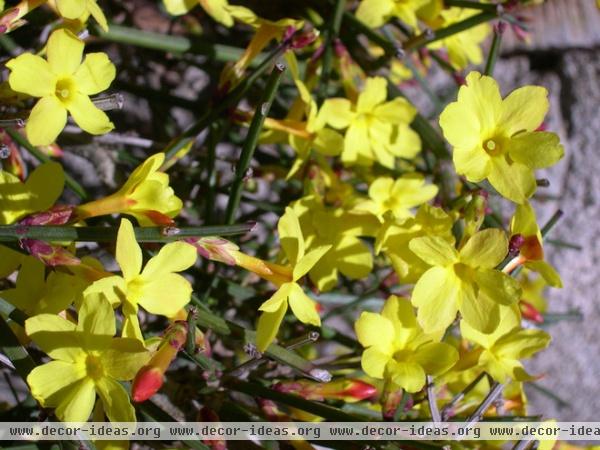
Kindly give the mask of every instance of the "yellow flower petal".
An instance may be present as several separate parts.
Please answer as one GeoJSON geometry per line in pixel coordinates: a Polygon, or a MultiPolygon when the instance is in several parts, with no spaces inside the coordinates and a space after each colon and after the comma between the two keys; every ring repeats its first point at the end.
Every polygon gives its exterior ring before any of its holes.
{"type": "Polygon", "coordinates": [[[331,249],[332,245],[324,245],[316,248],[305,254],[295,265],[293,271],[293,281],[297,281],[310,271],[319,260],[331,249]]]}
{"type": "Polygon", "coordinates": [[[355,114],[352,110],[352,105],[349,99],[343,98],[332,98],[325,100],[319,111],[317,120],[325,122],[334,128],[339,129],[347,128],[355,116],[355,114]]]}
{"type": "Polygon", "coordinates": [[[466,78],[466,85],[461,87],[458,94],[458,102],[463,103],[475,113],[479,122],[481,135],[488,135],[494,131],[502,112],[502,100],[497,82],[491,77],[475,72],[470,72],[466,78]]]}
{"type": "Polygon", "coordinates": [[[110,304],[105,298],[98,301],[91,301],[89,298],[84,300],[80,309],[78,323],[76,331],[89,338],[95,340],[100,336],[107,336],[111,338],[116,334],[115,314],[110,304]]]}
{"type": "MultiPolygon", "coordinates": [[[[458,174],[465,175],[468,180],[474,182],[479,182],[489,176],[491,169],[491,163],[492,159],[479,144],[464,149],[460,148],[455,148],[453,152],[453,162],[458,174]]],[[[465,130],[464,135],[468,134],[465,130]]]]}
{"type": "Polygon", "coordinates": [[[108,31],[108,24],[105,16],[102,10],[98,5],[96,0],[87,0],[87,7],[89,12],[94,18],[98,23],[102,29],[106,32],[108,31]]]}
{"type": "Polygon", "coordinates": [[[77,19],[81,17],[85,12],[86,8],[86,1],[80,0],[56,0],[57,7],[60,14],[64,17],[70,19],[77,19]]]}
{"type": "Polygon", "coordinates": [[[492,333],[497,327],[500,321],[500,311],[499,304],[488,297],[488,296],[479,294],[476,298],[473,294],[463,299],[462,303],[459,308],[463,320],[476,330],[482,333],[492,333]]]}
{"type": "Polygon", "coordinates": [[[167,273],[174,272],[179,272],[187,269],[195,264],[197,257],[197,252],[194,246],[184,242],[173,242],[163,246],[158,253],[148,261],[142,272],[142,278],[150,281],[167,273]]]}
{"type": "Polygon", "coordinates": [[[59,100],[53,96],[48,96],[42,98],[36,103],[31,112],[26,125],[26,129],[27,137],[31,144],[36,146],[52,144],[56,139],[66,124],[67,118],[67,110],[59,100]]]}
{"type": "Polygon", "coordinates": [[[295,213],[291,208],[287,207],[284,215],[279,219],[278,226],[278,231],[280,244],[284,251],[290,264],[293,266],[305,255],[305,245],[304,240],[298,219],[295,213]]]}
{"type": "Polygon", "coordinates": [[[520,298],[521,294],[521,288],[519,282],[505,273],[497,270],[488,269],[486,270],[478,270],[475,275],[475,279],[480,290],[480,294],[483,294],[491,300],[499,304],[507,306],[517,302],[520,298]]]}
{"type": "Polygon", "coordinates": [[[462,262],[474,268],[480,267],[490,269],[496,267],[506,256],[508,252],[508,240],[504,231],[497,229],[488,229],[478,232],[470,238],[460,251],[459,256],[462,262]]]}
{"type": "Polygon", "coordinates": [[[371,78],[367,78],[365,85],[364,90],[359,94],[356,107],[357,112],[371,113],[375,107],[385,102],[387,95],[387,80],[382,77],[373,77],[371,78]]]}
{"type": "Polygon", "coordinates": [[[259,351],[264,352],[271,343],[272,343],[276,336],[280,325],[287,310],[287,302],[282,302],[277,310],[273,312],[263,312],[258,320],[256,340],[256,344],[259,351]]]}
{"type": "Polygon", "coordinates": [[[358,339],[363,347],[375,347],[381,352],[391,357],[393,350],[393,345],[395,334],[393,322],[380,314],[369,312],[362,312],[355,324],[355,331],[358,339]]]}
{"type": "MultiPolygon", "coordinates": [[[[81,63],[84,47],[83,41],[70,31],[63,28],[55,31],[49,36],[47,47],[47,58],[52,72],[59,76],[67,75],[71,75],[77,70],[81,63]]],[[[84,6],[86,2],[80,0],[73,2],[84,6]]],[[[59,5],[64,2],[66,0],[60,0],[59,5]]]]}
{"type": "Polygon", "coordinates": [[[43,211],[48,209],[55,204],[55,203],[62,194],[64,188],[65,178],[64,171],[61,164],[54,162],[47,162],[37,167],[29,176],[24,185],[31,194],[31,198],[30,202],[32,211],[43,211]]]}
{"type": "Polygon", "coordinates": [[[373,112],[374,116],[383,121],[395,124],[402,122],[408,123],[412,122],[417,113],[417,109],[404,98],[398,97],[390,101],[376,106],[373,112]]]}
{"type": "Polygon", "coordinates": [[[390,17],[394,8],[394,2],[391,0],[363,0],[360,4],[356,12],[357,18],[368,26],[372,28],[378,27],[384,24],[386,20],[390,17]]]}
{"type": "Polygon", "coordinates": [[[386,366],[391,359],[390,355],[382,352],[376,347],[368,347],[363,353],[361,359],[361,367],[366,374],[372,377],[380,379],[384,377],[386,366]]]}
{"type": "Polygon", "coordinates": [[[488,179],[491,185],[504,197],[518,204],[525,202],[528,198],[532,196],[536,189],[536,181],[532,170],[525,165],[515,162],[509,165],[504,157],[495,157],[491,159],[491,167],[488,179]]]}
{"type": "Polygon", "coordinates": [[[547,132],[527,132],[519,134],[510,140],[508,151],[511,159],[532,169],[547,168],[557,163],[564,155],[564,148],[560,143],[559,137],[555,133],[547,132]]]}
{"type": "Polygon", "coordinates": [[[453,271],[440,267],[432,267],[421,276],[414,288],[411,300],[414,306],[418,308],[417,318],[419,323],[426,333],[432,333],[440,330],[444,330],[454,321],[458,307],[457,303],[461,288],[461,281],[454,275],[453,271]]]}
{"type": "Polygon", "coordinates": [[[107,89],[115,78],[116,70],[114,65],[105,53],[91,53],[86,55],[82,64],[78,67],[73,76],[76,81],[79,92],[88,95],[94,95],[107,89]]]}
{"type": "Polygon", "coordinates": [[[143,342],[137,339],[127,338],[113,338],[109,347],[100,354],[100,359],[104,370],[107,375],[117,380],[128,381],[133,379],[141,367],[147,363],[151,356],[151,352],[147,351],[143,342]]]}
{"type": "Polygon", "coordinates": [[[400,386],[409,393],[413,393],[417,392],[423,388],[426,382],[426,375],[424,370],[419,364],[414,362],[394,361],[390,361],[387,367],[388,374],[394,382],[400,386]]]}
{"type": "Polygon", "coordinates": [[[457,350],[449,344],[443,343],[435,343],[431,342],[420,346],[416,351],[414,357],[414,361],[418,363],[425,371],[428,375],[439,375],[447,371],[458,361],[459,357],[457,350]]]}
{"type": "Polygon", "coordinates": [[[81,343],[77,336],[76,329],[76,325],[54,314],[40,314],[27,319],[25,323],[25,329],[28,336],[47,354],[54,359],[69,362],[77,361],[81,354],[81,343]]]}
{"type": "Polygon", "coordinates": [[[454,154],[458,150],[464,152],[479,146],[480,142],[480,135],[481,127],[478,119],[475,110],[465,103],[457,101],[449,104],[440,115],[439,122],[443,132],[444,136],[455,149],[454,154]]]}
{"type": "Polygon", "coordinates": [[[135,238],[135,235],[131,221],[122,218],[118,233],[116,247],[116,259],[126,281],[128,281],[136,277],[140,273],[142,265],[142,252],[140,247],[135,238]]]}
{"type": "Polygon", "coordinates": [[[412,239],[409,243],[410,250],[425,262],[433,266],[447,266],[456,262],[458,257],[458,253],[454,247],[446,240],[438,236],[425,236],[412,239]]]}
{"type": "Polygon", "coordinates": [[[272,313],[280,309],[282,303],[285,303],[287,306],[287,301],[289,294],[291,290],[292,283],[284,283],[277,290],[274,294],[259,307],[259,310],[262,311],[272,313]]]}
{"type": "Polygon", "coordinates": [[[96,107],[87,95],[79,92],[72,95],[72,97],[68,103],[67,108],[73,117],[74,120],[80,128],[89,133],[94,135],[98,135],[106,133],[110,131],[114,128],[114,125],[103,111],[96,107]]]}
{"type": "Polygon", "coordinates": [[[135,410],[130,402],[128,393],[119,382],[107,377],[102,377],[96,381],[96,389],[102,401],[106,415],[111,422],[136,422],[135,410]]]}
{"type": "Polygon", "coordinates": [[[505,132],[510,136],[523,131],[534,131],[541,125],[546,114],[549,108],[548,93],[545,88],[538,86],[525,86],[515,90],[504,99],[502,103],[502,113],[500,119],[501,125],[505,132]]]}
{"type": "Polygon", "coordinates": [[[143,342],[144,338],[140,328],[139,321],[137,314],[137,305],[134,305],[127,301],[123,303],[122,310],[124,318],[122,329],[122,338],[130,338],[139,340],[143,342]]]}
{"type": "Polygon", "coordinates": [[[12,59],[6,63],[6,67],[10,69],[9,83],[12,90],[26,94],[35,97],[42,97],[54,94],[57,77],[51,70],[47,61],[40,57],[29,53],[24,53],[16,58],[12,59]]]}
{"type": "Polygon", "coordinates": [[[70,390],[74,389],[77,382],[81,380],[86,376],[85,365],[61,361],[52,361],[36,367],[31,371],[27,377],[27,382],[31,390],[32,396],[44,407],[56,407],[70,390]]]}
{"type": "Polygon", "coordinates": [[[78,382],[78,384],[71,389],[68,395],[61,402],[58,406],[55,411],[56,416],[62,421],[67,422],[86,422],[91,414],[96,400],[96,393],[94,381],[88,377],[78,382]]]}
{"type": "Polygon", "coordinates": [[[192,9],[192,8],[198,4],[198,0],[162,0],[168,13],[172,15],[182,15],[186,13],[192,9]]]}
{"type": "Polygon", "coordinates": [[[161,274],[152,282],[144,284],[141,298],[138,300],[138,304],[152,314],[163,315],[167,317],[171,317],[188,304],[191,298],[192,288],[191,284],[183,276],[173,273],[161,274]]]}
{"type": "Polygon", "coordinates": [[[304,323],[316,326],[321,326],[321,321],[316,306],[316,302],[306,295],[301,287],[296,283],[291,283],[291,288],[288,300],[290,308],[298,320],[304,323]]]}
{"type": "Polygon", "coordinates": [[[344,150],[342,154],[342,161],[346,164],[352,165],[358,163],[364,163],[365,159],[369,160],[369,161],[373,159],[370,148],[370,143],[367,124],[365,120],[355,120],[350,125],[346,133],[344,143],[344,150]],[[368,159],[361,155],[365,154],[369,155],[368,159]]]}

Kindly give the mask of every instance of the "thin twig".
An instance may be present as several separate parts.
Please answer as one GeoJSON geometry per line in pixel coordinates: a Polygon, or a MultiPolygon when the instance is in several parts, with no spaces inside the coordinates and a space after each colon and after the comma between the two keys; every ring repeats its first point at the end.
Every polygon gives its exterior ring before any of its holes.
{"type": "Polygon", "coordinates": [[[481,372],[469,385],[467,385],[464,389],[454,396],[450,402],[443,407],[441,414],[442,418],[444,421],[448,419],[451,411],[458,403],[462,401],[467,394],[481,381],[486,374],[485,372],[481,372]]]}
{"type": "Polygon", "coordinates": [[[466,422],[465,428],[468,429],[474,424],[481,420],[485,412],[494,402],[501,393],[504,388],[504,384],[496,382],[494,382],[491,389],[488,394],[477,408],[473,414],[468,418],[466,422]]]}
{"type": "Polygon", "coordinates": [[[437,423],[442,421],[439,409],[438,408],[434,391],[435,387],[433,381],[433,377],[428,374],[426,378],[427,384],[427,398],[430,411],[433,422],[437,423]]]}

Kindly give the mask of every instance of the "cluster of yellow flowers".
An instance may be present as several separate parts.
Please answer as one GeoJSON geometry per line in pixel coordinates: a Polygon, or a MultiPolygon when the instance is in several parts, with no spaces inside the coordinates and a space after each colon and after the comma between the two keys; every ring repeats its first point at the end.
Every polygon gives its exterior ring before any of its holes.
{"type": "MultiPolygon", "coordinates": [[[[120,273],[109,272],[96,258],[78,256],[72,242],[26,243],[31,256],[0,245],[0,278],[19,270],[13,287],[0,292],[0,297],[29,316],[23,327],[12,321],[11,326],[23,344],[35,343],[51,360],[34,368],[26,378],[34,398],[64,421],[87,421],[90,417],[120,421],[136,421],[136,413],[130,399],[143,400],[160,388],[160,381],[151,390],[143,379],[155,371],[160,380],[189,332],[180,321],[164,336],[177,336],[176,346],[158,345],[144,330],[148,317],[162,316],[173,322],[185,319],[194,286],[183,272],[194,267],[198,255],[246,269],[271,283],[272,295],[263,297],[255,319],[257,349],[264,353],[275,341],[289,308],[300,323],[320,328],[322,310],[309,286],[320,293],[343,289],[347,281],[394,285],[380,312],[362,311],[353,328],[362,347],[361,364],[367,381],[376,384],[382,397],[399,389],[413,394],[424,389],[428,375],[447,387],[444,396],[459,392],[482,371],[503,384],[520,412],[524,406],[522,382],[532,379],[521,362],[549,345],[550,335],[532,326],[532,311],[544,313],[543,286],[561,287],[560,275],[544,260],[542,237],[530,200],[536,189],[535,170],[555,165],[565,153],[556,134],[539,130],[549,108],[546,89],[527,85],[503,97],[493,77],[470,71],[455,100],[439,116],[439,126],[451,149],[455,172],[462,177],[462,186],[449,193],[456,201],[441,202],[442,185],[423,169],[429,147],[412,127],[418,111],[407,99],[389,94],[395,65],[372,77],[339,50],[339,90],[321,100],[313,94],[322,75],[311,60],[301,71],[292,46],[284,48],[296,93],[284,119],[265,118],[261,142],[291,148],[296,156],[283,180],[300,179],[304,193],[287,205],[276,226],[280,249],[274,262],[243,253],[236,244],[216,237],[182,240],[165,244],[153,255],[144,256],[131,221],[121,216],[114,254],[120,273]],[[509,231],[484,225],[487,202],[481,191],[488,185],[516,206],[509,231]],[[390,266],[386,281],[372,278],[373,272],[390,266]],[[120,383],[137,377],[132,394],[120,383]]],[[[71,117],[80,128],[94,135],[110,132],[115,125],[90,97],[107,90],[117,73],[106,53],[84,53],[85,41],[77,35],[91,15],[104,30],[108,22],[95,0],[24,1],[1,12],[0,23],[5,33],[21,25],[26,13],[44,4],[64,19],[37,54],[24,53],[6,62],[9,74],[0,92],[13,92],[11,108],[33,105],[25,126],[26,139],[34,146],[52,145],[71,117]]],[[[88,219],[125,214],[142,226],[172,226],[185,205],[169,185],[164,153],[157,153],[144,160],[116,193],[78,205],[58,206],[66,179],[61,165],[52,161],[40,165],[24,180],[6,170],[0,172],[0,226],[56,225],[85,226],[88,219]]],[[[184,15],[199,4],[216,22],[231,28],[236,22],[252,29],[254,36],[238,62],[223,69],[219,87],[229,91],[239,84],[253,61],[271,41],[286,41],[290,29],[301,30],[305,22],[293,19],[265,20],[246,7],[229,5],[226,0],[163,0],[169,14],[184,15]]],[[[445,6],[438,0],[363,0],[353,14],[365,27],[378,28],[398,19],[414,36],[426,28],[435,31],[473,17],[473,10],[445,6]]],[[[442,50],[452,68],[461,69],[484,60],[480,45],[489,32],[489,25],[479,24],[426,45],[430,52],[442,50]]],[[[314,31],[312,46],[326,45],[314,31]]],[[[252,117],[248,112],[237,111],[236,117],[252,117]]],[[[374,48],[369,56],[381,55],[374,48]]]]}

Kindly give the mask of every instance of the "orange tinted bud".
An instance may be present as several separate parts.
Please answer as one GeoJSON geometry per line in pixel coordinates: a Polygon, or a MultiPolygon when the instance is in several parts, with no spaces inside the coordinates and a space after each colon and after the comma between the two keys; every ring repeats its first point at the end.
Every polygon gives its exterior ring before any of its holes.
{"type": "Polygon", "coordinates": [[[528,260],[543,260],[544,256],[543,248],[541,243],[536,236],[526,236],[523,244],[520,249],[520,254],[528,260]]]}
{"type": "Polygon", "coordinates": [[[153,396],[162,386],[163,382],[163,373],[160,368],[144,366],[137,374],[133,382],[132,389],[132,399],[136,402],[142,402],[147,400],[153,396]]]}
{"type": "Polygon", "coordinates": [[[159,390],[163,383],[163,376],[170,365],[177,355],[178,351],[184,346],[187,338],[187,324],[184,322],[175,322],[166,332],[158,349],[147,364],[137,373],[132,385],[132,398],[137,402],[145,401],[151,397],[159,390]]]}
{"type": "Polygon", "coordinates": [[[361,380],[355,379],[346,380],[342,379],[327,383],[319,383],[308,381],[280,382],[273,387],[276,391],[295,394],[309,400],[341,399],[350,402],[360,401],[372,397],[377,394],[377,389],[373,386],[361,380]]]}
{"type": "Polygon", "coordinates": [[[520,303],[520,307],[522,314],[522,316],[526,319],[536,323],[543,323],[544,319],[541,313],[530,303],[521,299],[520,303]]]}

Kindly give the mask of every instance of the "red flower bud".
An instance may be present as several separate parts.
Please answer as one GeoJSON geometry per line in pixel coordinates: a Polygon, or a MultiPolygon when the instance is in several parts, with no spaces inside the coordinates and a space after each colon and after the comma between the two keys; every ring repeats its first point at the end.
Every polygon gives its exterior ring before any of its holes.
{"type": "Polygon", "coordinates": [[[544,319],[541,313],[530,303],[524,300],[520,300],[520,307],[522,314],[522,316],[526,319],[536,323],[543,323],[544,319]]]}
{"type": "Polygon", "coordinates": [[[136,374],[132,387],[132,399],[136,402],[142,402],[147,400],[153,396],[162,386],[163,382],[163,373],[160,368],[145,366],[136,374]]]}

